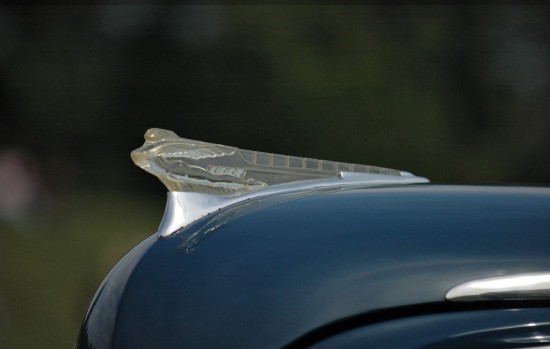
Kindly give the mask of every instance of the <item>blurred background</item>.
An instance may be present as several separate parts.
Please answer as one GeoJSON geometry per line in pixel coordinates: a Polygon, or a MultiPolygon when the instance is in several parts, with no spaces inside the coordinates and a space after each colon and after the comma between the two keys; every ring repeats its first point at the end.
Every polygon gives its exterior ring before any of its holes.
{"type": "Polygon", "coordinates": [[[72,347],[88,303],[105,274],[129,248],[156,230],[164,209],[166,188],[155,178],[133,165],[128,153],[143,144],[144,130],[153,127],[169,128],[183,137],[262,151],[374,165],[407,170],[438,183],[515,183],[549,185],[550,173],[550,7],[530,5],[490,6],[314,6],[151,6],[91,5],[81,6],[0,7],[0,348],[72,347]]]}

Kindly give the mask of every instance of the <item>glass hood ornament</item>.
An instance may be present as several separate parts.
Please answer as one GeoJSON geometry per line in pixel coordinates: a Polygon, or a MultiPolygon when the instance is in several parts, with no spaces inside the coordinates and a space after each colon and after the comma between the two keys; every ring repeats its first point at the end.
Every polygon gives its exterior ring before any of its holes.
{"type": "Polygon", "coordinates": [[[145,144],[131,153],[134,163],[146,171],[158,177],[170,191],[199,192],[226,195],[240,194],[262,189],[269,186],[307,180],[338,178],[342,172],[369,173],[397,176],[404,175],[401,171],[379,167],[297,157],[239,149],[234,147],[181,138],[171,131],[156,128],[147,130],[145,134],[145,144]]]}
{"type": "Polygon", "coordinates": [[[156,128],[146,130],[144,145],[131,153],[131,157],[136,165],[159,178],[170,191],[166,211],[159,232],[159,236],[167,236],[204,215],[239,201],[276,192],[321,187],[363,186],[367,187],[395,183],[409,184],[414,183],[428,183],[427,179],[414,176],[408,172],[380,167],[321,160],[239,149],[234,147],[181,138],[172,131],[156,128]]]}

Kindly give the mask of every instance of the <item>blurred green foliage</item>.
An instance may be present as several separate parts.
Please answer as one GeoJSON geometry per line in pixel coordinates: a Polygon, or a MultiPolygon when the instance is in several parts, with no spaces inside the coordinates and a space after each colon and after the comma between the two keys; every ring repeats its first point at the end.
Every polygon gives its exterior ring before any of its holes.
{"type": "Polygon", "coordinates": [[[184,137],[263,151],[404,169],[438,182],[505,182],[550,183],[550,6],[543,5],[477,6],[328,6],[249,6],[108,6],[91,4],[79,6],[21,6],[0,8],[0,152],[15,149],[22,154],[39,187],[29,214],[15,222],[0,222],[0,314],[0,346],[20,348],[68,345],[73,341],[85,307],[100,279],[125,250],[154,230],[163,210],[164,190],[159,182],[131,164],[129,152],[142,144],[144,131],[152,126],[170,129],[184,137]]]}
{"type": "Polygon", "coordinates": [[[68,198],[71,202],[45,214],[36,215],[29,219],[16,225],[0,224],[0,348],[71,348],[75,343],[80,323],[91,299],[101,281],[116,262],[132,247],[156,230],[157,223],[162,215],[162,206],[149,202],[142,197],[130,199],[125,195],[106,192],[97,193],[82,192],[77,196],[68,198]]]}

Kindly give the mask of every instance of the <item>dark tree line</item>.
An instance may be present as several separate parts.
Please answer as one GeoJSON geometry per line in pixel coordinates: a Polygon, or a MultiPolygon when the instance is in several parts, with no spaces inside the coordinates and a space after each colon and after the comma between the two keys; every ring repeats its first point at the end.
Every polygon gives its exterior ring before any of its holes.
{"type": "Polygon", "coordinates": [[[128,152],[141,145],[143,132],[150,127],[170,128],[185,137],[268,151],[405,169],[438,181],[492,182],[497,181],[549,182],[550,178],[550,92],[550,11],[548,6],[266,6],[61,6],[0,7],[0,128],[2,132],[1,148],[22,147],[38,164],[47,178],[61,186],[111,186],[129,189],[151,180],[131,164],[128,152]]]}

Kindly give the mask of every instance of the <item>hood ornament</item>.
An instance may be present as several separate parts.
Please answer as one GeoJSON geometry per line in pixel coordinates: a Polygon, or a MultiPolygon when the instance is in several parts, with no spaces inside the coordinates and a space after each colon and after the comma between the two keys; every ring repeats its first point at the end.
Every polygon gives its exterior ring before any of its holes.
{"type": "Polygon", "coordinates": [[[145,134],[145,144],[131,153],[131,157],[136,165],[159,178],[170,191],[200,192],[205,193],[227,195],[237,195],[266,188],[269,186],[307,180],[314,180],[340,177],[340,172],[371,173],[398,176],[404,175],[401,171],[378,167],[312,159],[245,150],[234,147],[181,138],[171,131],[155,128],[147,130],[145,134]]]}
{"type": "Polygon", "coordinates": [[[136,165],[159,178],[170,191],[164,217],[158,232],[159,236],[168,236],[197,219],[205,215],[228,205],[253,197],[272,194],[276,192],[320,187],[350,185],[372,186],[395,183],[405,184],[416,183],[428,183],[427,179],[415,176],[407,172],[387,168],[298,157],[246,150],[234,147],[181,138],[172,131],[155,128],[146,131],[143,146],[131,152],[131,157],[136,165]]]}

